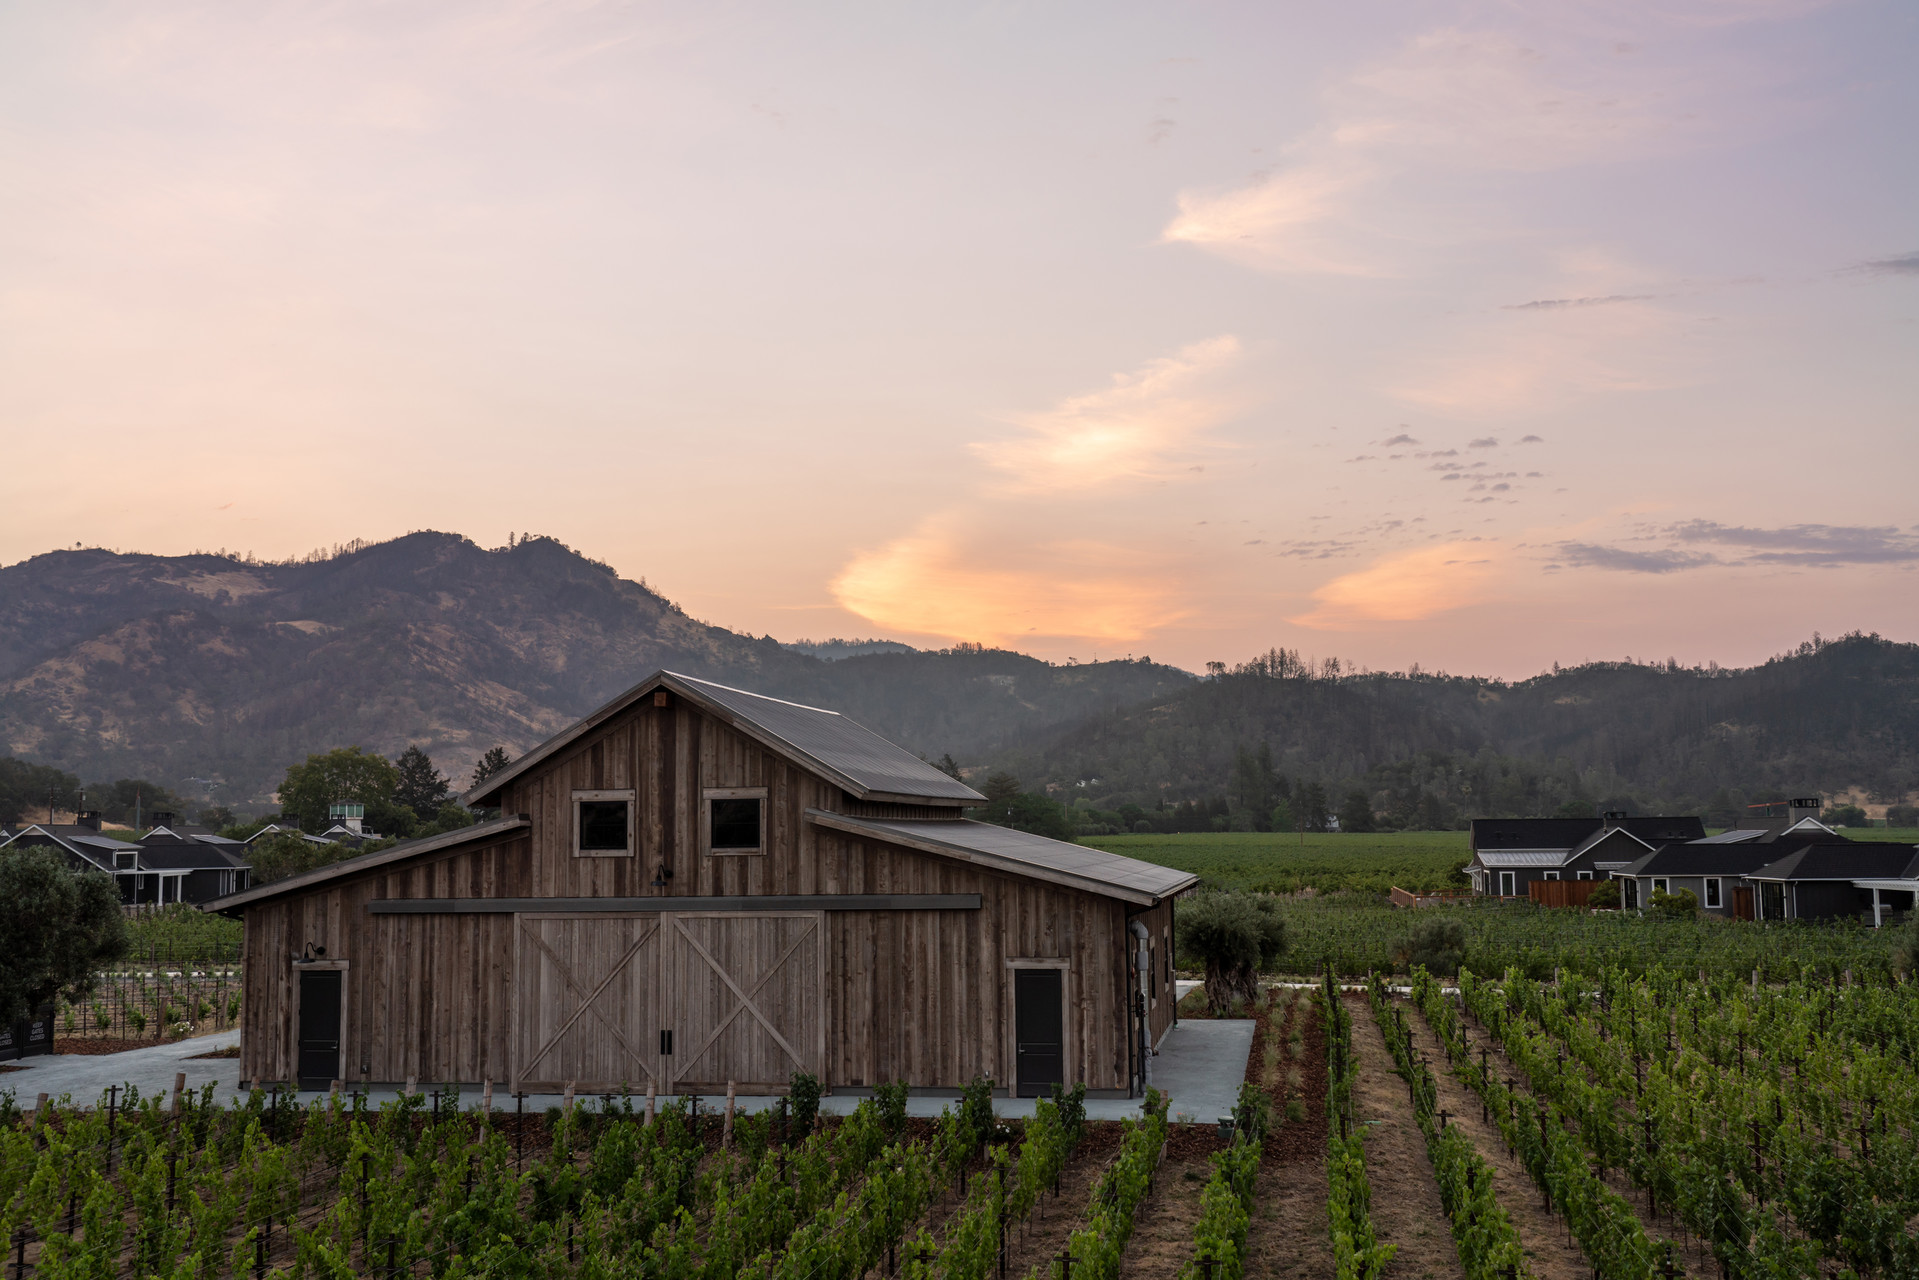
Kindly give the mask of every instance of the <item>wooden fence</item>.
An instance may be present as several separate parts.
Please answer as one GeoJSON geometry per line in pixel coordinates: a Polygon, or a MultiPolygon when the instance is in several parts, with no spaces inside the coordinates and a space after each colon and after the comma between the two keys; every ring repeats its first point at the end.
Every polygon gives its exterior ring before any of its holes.
{"type": "Polygon", "coordinates": [[[1534,880],[1528,886],[1529,897],[1536,904],[1552,907],[1585,907],[1589,898],[1598,885],[1606,882],[1595,880],[1534,880]]]}

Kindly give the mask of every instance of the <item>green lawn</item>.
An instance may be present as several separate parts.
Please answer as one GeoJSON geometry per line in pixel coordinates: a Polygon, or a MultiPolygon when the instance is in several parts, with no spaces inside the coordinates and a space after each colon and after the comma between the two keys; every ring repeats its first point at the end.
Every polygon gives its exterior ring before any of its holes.
{"type": "Polygon", "coordinates": [[[1140,834],[1082,838],[1082,843],[1142,860],[1201,874],[1211,883],[1251,890],[1291,892],[1307,886],[1323,891],[1345,889],[1384,894],[1395,886],[1414,891],[1467,888],[1465,880],[1453,874],[1471,855],[1466,831],[1357,834],[1230,833],[1140,834]]]}

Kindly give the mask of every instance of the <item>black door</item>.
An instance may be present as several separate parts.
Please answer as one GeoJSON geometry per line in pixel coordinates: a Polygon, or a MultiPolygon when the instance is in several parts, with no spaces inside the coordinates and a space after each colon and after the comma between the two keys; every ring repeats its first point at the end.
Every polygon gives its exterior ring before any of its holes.
{"type": "Polygon", "coordinates": [[[297,1052],[297,1074],[300,1087],[306,1089],[326,1089],[338,1075],[342,1020],[341,1011],[342,971],[335,969],[301,971],[297,1052]]]}
{"type": "Polygon", "coordinates": [[[1062,971],[1055,969],[1015,969],[1016,1068],[1017,1072],[1016,1097],[1046,1096],[1054,1084],[1064,1082],[1062,971]]]}

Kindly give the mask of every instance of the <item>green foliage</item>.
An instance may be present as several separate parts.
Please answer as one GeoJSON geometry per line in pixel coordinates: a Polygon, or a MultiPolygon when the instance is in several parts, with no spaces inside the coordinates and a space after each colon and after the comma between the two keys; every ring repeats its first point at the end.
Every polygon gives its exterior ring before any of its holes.
{"type": "Polygon", "coordinates": [[[1011,774],[999,773],[989,778],[981,791],[987,798],[986,804],[967,809],[969,816],[976,819],[1065,841],[1073,841],[1074,831],[1063,807],[1042,793],[1023,791],[1018,779],[1011,774]]]}
{"type": "Polygon", "coordinates": [[[1322,892],[1353,890],[1384,895],[1394,886],[1417,892],[1432,892],[1463,887],[1455,871],[1470,854],[1465,832],[1393,832],[1358,835],[1343,833],[1295,833],[1290,830],[1271,833],[1210,833],[1086,836],[1081,843],[1202,875],[1211,886],[1285,894],[1309,887],[1322,892]]]}
{"type": "Polygon", "coordinates": [[[879,1114],[881,1125],[889,1138],[896,1139],[905,1131],[908,1114],[908,1103],[911,1090],[905,1081],[879,1084],[874,1087],[874,1102],[879,1114]]]}
{"type": "Polygon", "coordinates": [[[0,823],[12,825],[24,821],[45,821],[50,797],[56,806],[69,807],[77,803],[80,786],[78,777],[53,767],[17,759],[10,756],[0,756],[0,823]]]}
{"type": "Polygon", "coordinates": [[[393,764],[382,757],[354,745],[307,757],[305,763],[289,766],[278,790],[283,812],[296,817],[303,827],[316,832],[325,828],[329,807],[335,803],[358,803],[368,806],[370,820],[376,807],[391,806],[401,776],[393,764]]]}
{"type": "Polygon", "coordinates": [[[1408,937],[1405,963],[1410,967],[1427,969],[1433,972],[1449,975],[1457,973],[1465,954],[1467,939],[1466,929],[1460,920],[1439,916],[1429,916],[1419,920],[1408,937]]]}
{"type": "Polygon", "coordinates": [[[802,1138],[812,1132],[818,1113],[820,1100],[823,1095],[822,1084],[818,1077],[808,1072],[800,1071],[790,1077],[788,1096],[791,1108],[791,1121],[795,1133],[802,1138]]]}
{"type": "Polygon", "coordinates": [[[1327,1111],[1328,1125],[1328,1215],[1335,1265],[1334,1280],[1375,1280],[1395,1255],[1397,1245],[1379,1245],[1370,1216],[1370,1185],[1366,1170],[1363,1145],[1366,1128],[1358,1123],[1353,1098],[1357,1075],[1351,1044],[1352,1018],[1330,973],[1314,996],[1325,1030],[1328,1073],[1327,1111]]]}
{"type": "Polygon", "coordinates": [[[1888,806],[1885,815],[1886,825],[1891,828],[1910,828],[1919,827],[1919,806],[1901,803],[1888,806]]]}
{"type": "Polygon", "coordinates": [[[432,822],[450,799],[449,780],[435,768],[430,758],[418,745],[409,745],[395,762],[397,782],[391,798],[394,803],[409,809],[423,822],[432,822]]]}
{"type": "Polygon", "coordinates": [[[485,752],[476,763],[472,775],[471,785],[476,787],[507,768],[512,761],[504,748],[496,745],[485,752]]]}
{"type": "Polygon", "coordinates": [[[1369,833],[1377,829],[1371,802],[1364,791],[1354,790],[1349,792],[1338,813],[1341,833],[1369,833]]]}
{"type": "Polygon", "coordinates": [[[1179,942],[1184,951],[1202,964],[1209,1007],[1215,1014],[1225,1014],[1236,1002],[1257,1000],[1257,977],[1261,967],[1270,967],[1286,949],[1286,925],[1274,898],[1233,892],[1215,892],[1196,896],[1179,913],[1179,942]]]}
{"type": "Polygon", "coordinates": [[[175,903],[135,917],[127,921],[130,955],[136,958],[152,953],[175,959],[198,958],[220,959],[234,956],[242,939],[243,927],[240,921],[206,913],[191,905],[175,903]]]}
{"type": "Polygon", "coordinates": [[[1618,880],[1607,879],[1596,883],[1587,900],[1587,908],[1595,910],[1617,910],[1621,901],[1621,886],[1618,880]]]}
{"type": "MultiPolygon", "coordinates": [[[[1523,902],[1418,908],[1418,917],[1457,919],[1467,934],[1463,966],[1475,972],[1500,972],[1513,967],[1532,977],[1549,977],[1558,967],[1593,976],[1615,967],[1636,975],[1656,969],[1746,977],[1759,968],[1765,981],[1782,981],[1810,971],[1837,977],[1849,969],[1859,979],[1884,977],[1892,970],[1891,930],[1874,930],[1855,922],[1739,921],[1703,915],[1695,920],[1667,920],[1637,913],[1599,913],[1542,907],[1523,902]]],[[[1391,972],[1402,963],[1409,924],[1408,913],[1357,894],[1288,899],[1285,905],[1289,942],[1283,971],[1311,976],[1331,965],[1337,974],[1361,977],[1372,971],[1391,972]]]]}
{"type": "Polygon", "coordinates": [[[1137,1122],[1127,1121],[1119,1155],[1095,1183],[1089,1198],[1084,1227],[1072,1233],[1069,1250],[1079,1260],[1073,1271],[1078,1280],[1116,1280],[1137,1205],[1150,1191],[1153,1171],[1157,1166],[1167,1135],[1166,1100],[1150,1087],[1143,1102],[1144,1116],[1137,1122]]]}
{"type": "Polygon", "coordinates": [[[1675,893],[1656,891],[1650,896],[1650,907],[1657,916],[1667,919],[1695,919],[1699,913],[1697,897],[1691,890],[1682,888],[1675,893]]]}
{"type": "Polygon", "coordinates": [[[59,994],[71,1003],[90,995],[99,969],[126,955],[130,940],[113,879],[97,872],[69,870],[63,854],[50,848],[18,846],[0,851],[0,1024],[11,1022],[59,994]]]}
{"type": "Polygon", "coordinates": [[[1437,1081],[1415,1055],[1410,1028],[1397,1013],[1383,984],[1375,974],[1369,983],[1369,996],[1375,1018],[1403,1078],[1409,1082],[1414,1099],[1415,1118],[1426,1140],[1427,1152],[1467,1280],[1500,1280],[1512,1267],[1520,1277],[1532,1274],[1525,1261],[1525,1252],[1508,1214],[1496,1201],[1493,1172],[1459,1126],[1440,1126],[1437,1081]]]}
{"type": "Polygon", "coordinates": [[[1826,825],[1836,827],[1869,827],[1873,824],[1864,809],[1857,805],[1845,804],[1825,810],[1820,817],[1826,825]]]}

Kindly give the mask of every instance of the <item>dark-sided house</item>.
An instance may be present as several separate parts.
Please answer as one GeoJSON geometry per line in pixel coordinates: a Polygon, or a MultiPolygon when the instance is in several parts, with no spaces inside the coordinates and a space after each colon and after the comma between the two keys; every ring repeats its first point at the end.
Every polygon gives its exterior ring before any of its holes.
{"type": "Polygon", "coordinates": [[[1757,919],[1766,920],[1795,919],[1810,920],[1863,916],[1877,928],[1895,915],[1912,912],[1919,887],[1919,845],[1862,842],[1808,843],[1749,873],[1746,878],[1756,890],[1757,919]]]}
{"type": "Polygon", "coordinates": [[[942,1090],[988,1075],[1005,1091],[1036,1094],[1058,1082],[1122,1096],[1144,1084],[1150,1050],[1173,1024],[1173,900],[1197,883],[1190,874],[963,818],[979,793],[840,715],[661,671],[462,797],[502,816],[465,830],[392,847],[226,898],[213,907],[245,921],[245,1011],[241,1071],[250,1080],[508,1082],[522,1089],[717,1091],[780,1089],[799,1070],[846,1090],[895,1081],[942,1090]]]}
{"type": "Polygon", "coordinates": [[[83,813],[76,824],[29,824],[4,844],[49,846],[63,851],[71,867],[113,875],[122,903],[129,906],[156,906],[176,903],[203,904],[248,886],[249,867],[240,855],[245,846],[180,827],[157,826],[136,842],[102,834],[99,814],[83,813]]]}
{"type": "Polygon", "coordinates": [[[1757,919],[1759,906],[1749,875],[1803,847],[1815,843],[1844,844],[1849,842],[1809,815],[1737,827],[1695,840],[1664,844],[1612,875],[1622,882],[1622,905],[1630,909],[1650,905],[1654,893],[1691,891],[1702,910],[1735,919],[1757,919]]]}
{"type": "Polygon", "coordinates": [[[1470,830],[1472,855],[1465,869],[1476,894],[1503,897],[1526,897],[1532,881],[1606,879],[1664,843],[1702,838],[1705,830],[1698,817],[1628,817],[1612,814],[1603,818],[1473,819],[1470,830]]]}
{"type": "Polygon", "coordinates": [[[179,822],[174,814],[162,812],[154,815],[156,825],[139,839],[141,868],[178,878],[178,896],[175,900],[199,905],[249,888],[251,871],[244,842],[221,837],[202,826],[179,822]]]}

